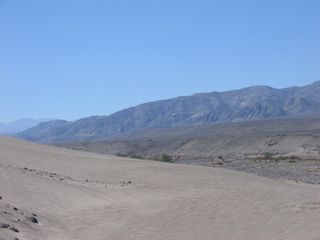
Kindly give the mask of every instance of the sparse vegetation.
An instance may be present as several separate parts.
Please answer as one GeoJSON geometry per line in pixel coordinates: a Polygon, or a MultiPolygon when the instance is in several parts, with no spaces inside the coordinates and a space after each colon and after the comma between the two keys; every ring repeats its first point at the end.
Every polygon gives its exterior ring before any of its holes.
{"type": "Polygon", "coordinates": [[[117,153],[116,156],[121,157],[125,157],[139,159],[148,159],[157,161],[166,162],[173,162],[173,157],[167,154],[163,153],[162,154],[151,157],[147,157],[134,153],[117,153]]]}
{"type": "Polygon", "coordinates": [[[300,159],[299,157],[294,155],[288,156],[281,156],[275,157],[273,153],[269,152],[266,152],[264,153],[260,156],[256,157],[256,160],[272,160],[276,162],[282,161],[289,160],[289,163],[295,163],[296,161],[296,160],[300,159]]]}
{"type": "Polygon", "coordinates": [[[297,159],[298,161],[299,157],[294,155],[290,155],[292,156],[280,156],[274,159],[278,161],[283,160],[289,160],[289,163],[295,163],[297,159]]]}
{"type": "Polygon", "coordinates": [[[172,162],[172,157],[169,155],[164,153],[158,156],[155,156],[153,159],[153,160],[165,162],[172,162]]]}
{"type": "Polygon", "coordinates": [[[146,159],[142,156],[137,154],[131,153],[124,154],[122,153],[117,153],[116,156],[121,157],[125,157],[139,159],[146,159]]]}
{"type": "Polygon", "coordinates": [[[129,155],[121,153],[116,153],[115,155],[119,157],[127,157],[129,155]]]}
{"type": "Polygon", "coordinates": [[[135,154],[131,154],[133,155],[130,155],[130,158],[140,159],[144,159],[144,157],[140,155],[135,154]]]}
{"type": "Polygon", "coordinates": [[[263,159],[266,160],[272,160],[273,156],[273,153],[269,152],[265,152],[261,155],[263,155],[263,159]]]}
{"type": "Polygon", "coordinates": [[[173,158],[169,155],[165,153],[151,157],[145,157],[141,155],[139,155],[135,153],[116,153],[116,156],[119,157],[125,157],[139,159],[148,159],[163,162],[173,162],[173,158]]]}

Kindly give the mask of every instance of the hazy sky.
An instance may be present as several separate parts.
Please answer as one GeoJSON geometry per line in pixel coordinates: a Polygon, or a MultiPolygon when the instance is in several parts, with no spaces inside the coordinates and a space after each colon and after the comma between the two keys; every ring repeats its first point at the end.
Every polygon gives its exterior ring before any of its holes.
{"type": "Polygon", "coordinates": [[[245,87],[252,85],[269,85],[275,87],[283,87],[295,85],[304,85],[320,79],[320,0],[314,0],[143,0],[85,0],[0,0],[0,121],[10,121],[21,117],[74,119],[91,115],[102,115],[109,114],[126,107],[149,101],[200,92],[221,91],[245,87]]]}

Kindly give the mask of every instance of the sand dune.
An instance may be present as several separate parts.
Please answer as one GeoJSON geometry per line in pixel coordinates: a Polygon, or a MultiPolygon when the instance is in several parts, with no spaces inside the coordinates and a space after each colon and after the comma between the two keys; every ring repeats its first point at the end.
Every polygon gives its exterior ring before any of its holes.
{"type": "Polygon", "coordinates": [[[252,175],[220,169],[186,165],[179,165],[148,161],[120,158],[29,143],[6,138],[0,138],[0,203],[0,240],[17,238],[35,240],[41,239],[54,240],[75,239],[96,240],[100,239],[125,240],[196,239],[237,240],[272,240],[277,239],[286,240],[320,240],[320,187],[311,185],[281,182],[252,175]]]}

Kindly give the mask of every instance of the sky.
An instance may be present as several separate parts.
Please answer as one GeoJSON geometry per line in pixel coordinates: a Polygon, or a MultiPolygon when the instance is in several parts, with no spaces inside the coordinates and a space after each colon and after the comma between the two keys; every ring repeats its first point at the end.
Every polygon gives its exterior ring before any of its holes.
{"type": "Polygon", "coordinates": [[[278,88],[306,85],[320,79],[320,0],[314,0],[120,0],[0,0],[0,122],[7,122],[26,117],[37,118],[55,118],[72,120],[93,115],[107,115],[122,109],[146,102],[202,92],[223,91],[241,88],[253,85],[267,85],[278,88]]]}

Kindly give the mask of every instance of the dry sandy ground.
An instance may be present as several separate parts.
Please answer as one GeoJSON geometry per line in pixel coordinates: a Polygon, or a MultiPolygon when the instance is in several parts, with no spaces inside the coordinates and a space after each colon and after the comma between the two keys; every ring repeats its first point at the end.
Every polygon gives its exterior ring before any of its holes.
{"type": "Polygon", "coordinates": [[[179,165],[149,161],[120,158],[33,144],[0,137],[0,197],[0,225],[7,224],[6,228],[0,228],[0,240],[14,239],[47,240],[81,239],[88,240],[108,239],[117,240],[171,240],[175,239],[192,240],[200,239],[231,240],[320,240],[320,186],[282,182],[243,173],[205,167],[186,165],[179,165]],[[20,231],[15,232],[12,227],[20,231]],[[36,218],[36,223],[32,217],[36,218]]]}

